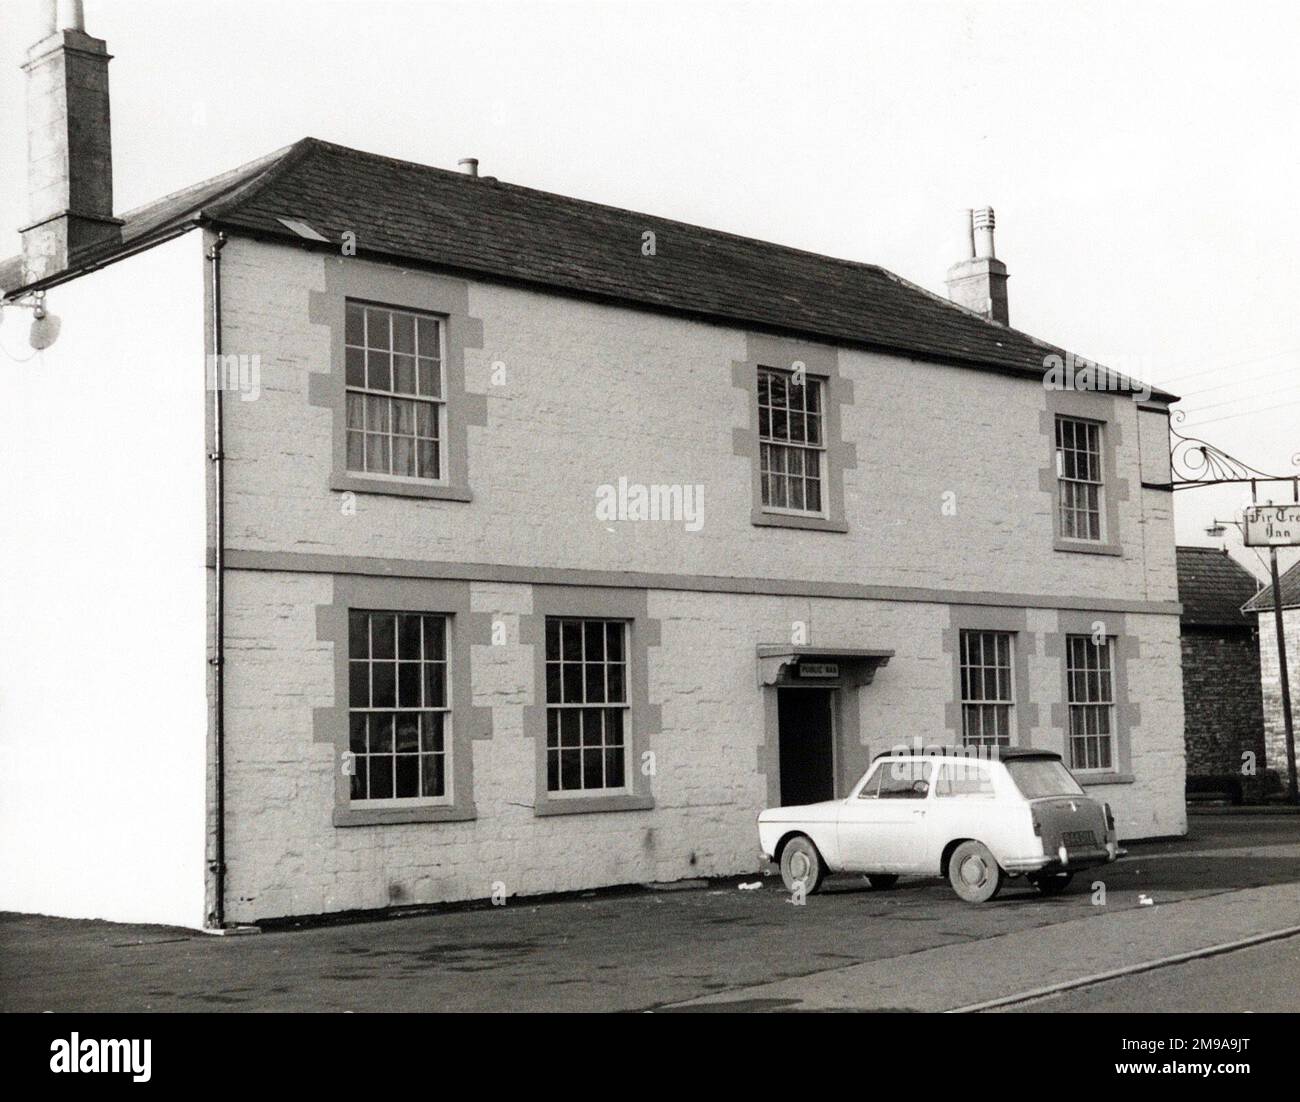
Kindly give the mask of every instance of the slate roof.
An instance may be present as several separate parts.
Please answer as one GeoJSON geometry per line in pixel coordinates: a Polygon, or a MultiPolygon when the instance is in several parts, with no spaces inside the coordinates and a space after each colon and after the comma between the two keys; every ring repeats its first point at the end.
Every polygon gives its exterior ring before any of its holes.
{"type": "MultiPolygon", "coordinates": [[[[1282,596],[1282,609],[1287,609],[1300,607],[1300,561],[1298,561],[1280,575],[1279,580],[1282,596]]],[[[1273,610],[1273,591],[1270,584],[1245,605],[1244,611],[1251,613],[1273,610]]]]}
{"type": "Polygon", "coordinates": [[[1178,596],[1183,608],[1181,622],[1189,626],[1228,626],[1246,628],[1255,625],[1254,617],[1243,612],[1242,606],[1255,597],[1260,587],[1253,575],[1230,557],[1226,551],[1215,548],[1180,546],[1176,548],[1178,596]]]}
{"type": "MultiPolygon", "coordinates": [[[[993,323],[877,266],[827,256],[498,181],[371,154],[309,137],[249,165],[125,215],[124,246],[139,243],[188,221],[308,244],[279,220],[301,219],[335,244],[346,230],[357,234],[358,255],[419,264],[607,301],[937,361],[1041,378],[1046,355],[1064,351],[1017,330],[993,323]],[[642,234],[655,233],[655,256],[642,256],[642,234]]],[[[13,287],[14,270],[11,262],[0,269],[0,286],[13,287]]],[[[1156,390],[1152,396],[1169,401],[1173,396],[1156,390]]]]}

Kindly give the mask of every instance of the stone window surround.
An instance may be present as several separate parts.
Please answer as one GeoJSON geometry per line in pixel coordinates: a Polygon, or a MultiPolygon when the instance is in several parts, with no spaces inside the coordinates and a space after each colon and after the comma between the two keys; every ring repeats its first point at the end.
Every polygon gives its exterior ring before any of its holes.
{"type": "Polygon", "coordinates": [[[950,657],[953,673],[953,691],[951,699],[945,706],[945,721],[955,744],[962,745],[964,736],[962,714],[960,633],[964,630],[1005,632],[1012,635],[1012,659],[1014,735],[1013,746],[1027,748],[1033,745],[1032,733],[1039,724],[1039,706],[1029,698],[1029,657],[1038,652],[1038,636],[1027,629],[1027,610],[992,606],[954,605],[949,608],[949,625],[942,633],[942,651],[950,657]]]}
{"type": "Polygon", "coordinates": [[[1129,480],[1118,475],[1117,452],[1123,438],[1118,403],[1129,400],[1123,397],[1103,392],[1045,389],[1046,400],[1044,410],[1040,412],[1040,431],[1046,440],[1047,464],[1040,470],[1039,489],[1051,495],[1053,547],[1056,551],[1120,556],[1122,552],[1119,519],[1119,503],[1129,499],[1129,480]],[[1103,528],[1101,541],[1093,541],[1064,538],[1061,533],[1059,506],[1059,482],[1056,462],[1056,420],[1058,416],[1096,422],[1100,425],[1103,477],[1101,511],[1103,528]]]}
{"type": "Polygon", "coordinates": [[[840,374],[838,349],[806,341],[761,334],[746,334],[745,360],[732,362],[732,384],[747,395],[748,420],[746,427],[733,429],[733,454],[751,460],[751,521],[752,525],[806,529],[843,533],[849,530],[845,517],[843,472],[857,467],[856,446],[843,440],[841,407],[853,403],[853,382],[840,374]],[[806,374],[823,382],[823,423],[825,466],[822,516],[772,511],[763,507],[760,462],[758,391],[758,368],[790,370],[797,361],[803,363],[806,374]]]}
{"type": "Polygon", "coordinates": [[[487,396],[465,391],[465,349],[483,346],[483,322],[468,315],[469,282],[442,275],[396,268],[353,258],[322,258],[325,291],[309,293],[309,320],[330,330],[329,370],[310,373],[308,404],[332,410],[332,455],[330,485],[331,490],[467,502],[472,500],[468,468],[468,426],[486,426],[487,396]],[[353,471],[347,469],[346,431],[345,305],[348,300],[438,316],[444,327],[445,420],[444,455],[445,482],[435,483],[353,471]]]}
{"type": "Polygon", "coordinates": [[[334,801],[333,824],[338,827],[400,823],[466,821],[476,817],[473,795],[473,740],[492,737],[491,709],[472,705],[471,647],[491,644],[491,616],[470,612],[470,582],[399,578],[384,578],[345,574],[335,576],[333,603],[317,607],[317,640],[333,643],[334,705],[313,712],[314,741],[333,744],[334,801]],[[342,772],[343,754],[349,750],[348,613],[353,609],[445,614],[448,618],[449,685],[451,704],[451,802],[377,808],[351,802],[349,777],[342,772]]]}
{"type": "Polygon", "coordinates": [[[1057,632],[1047,634],[1044,650],[1046,657],[1056,660],[1060,671],[1060,698],[1050,706],[1052,728],[1061,732],[1061,752],[1066,765],[1070,767],[1069,728],[1069,691],[1067,665],[1067,635],[1093,635],[1093,623],[1102,623],[1104,634],[1112,640],[1114,716],[1113,770],[1077,772],[1071,769],[1079,783],[1085,787],[1121,783],[1134,783],[1131,760],[1131,730],[1141,723],[1141,705],[1129,700],[1127,662],[1140,656],[1140,640],[1127,633],[1126,615],[1119,613],[1087,612],[1062,610],[1057,613],[1057,632]]]}
{"type": "Polygon", "coordinates": [[[661,708],[649,702],[649,648],[660,646],[660,622],[648,616],[648,590],[538,584],[532,587],[533,613],[520,617],[520,644],[533,647],[533,702],[523,708],[523,733],[534,740],[535,774],[534,814],[540,816],[645,810],[655,806],[650,777],[642,771],[642,755],[648,750],[651,736],[660,730],[661,708]],[[547,718],[545,654],[546,621],[550,617],[594,618],[620,620],[627,622],[627,693],[630,734],[625,741],[625,773],[631,792],[606,795],[553,795],[547,790],[547,718]]]}

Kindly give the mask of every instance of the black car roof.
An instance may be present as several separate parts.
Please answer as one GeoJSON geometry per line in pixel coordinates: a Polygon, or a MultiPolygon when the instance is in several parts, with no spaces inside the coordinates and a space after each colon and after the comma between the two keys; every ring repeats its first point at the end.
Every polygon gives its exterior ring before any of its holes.
{"type": "Polygon", "coordinates": [[[1012,747],[985,748],[969,746],[934,746],[917,749],[892,749],[878,753],[872,758],[873,762],[882,758],[946,757],[983,758],[1002,761],[1031,759],[1062,760],[1060,753],[1043,749],[1012,747]]]}

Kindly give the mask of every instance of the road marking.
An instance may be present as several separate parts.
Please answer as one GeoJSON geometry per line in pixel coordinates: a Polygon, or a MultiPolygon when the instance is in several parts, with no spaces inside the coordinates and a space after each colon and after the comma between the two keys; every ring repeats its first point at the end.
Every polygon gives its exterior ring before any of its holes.
{"type": "Polygon", "coordinates": [[[1272,941],[1300,935],[1300,925],[1202,948],[1061,982],[1026,992],[1001,997],[944,1011],[951,1014],[974,1013],[1011,1005],[1038,1000],[1050,996],[1116,979],[1194,960],[1216,956],[1272,941]]]}

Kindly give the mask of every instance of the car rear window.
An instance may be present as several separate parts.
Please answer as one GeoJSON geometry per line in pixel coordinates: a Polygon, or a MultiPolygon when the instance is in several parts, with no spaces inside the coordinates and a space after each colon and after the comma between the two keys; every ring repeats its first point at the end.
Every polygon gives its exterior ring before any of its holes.
{"type": "Polygon", "coordinates": [[[1059,760],[1042,758],[1007,761],[1006,768],[1020,791],[1028,800],[1061,795],[1083,795],[1083,790],[1059,760]]]}

